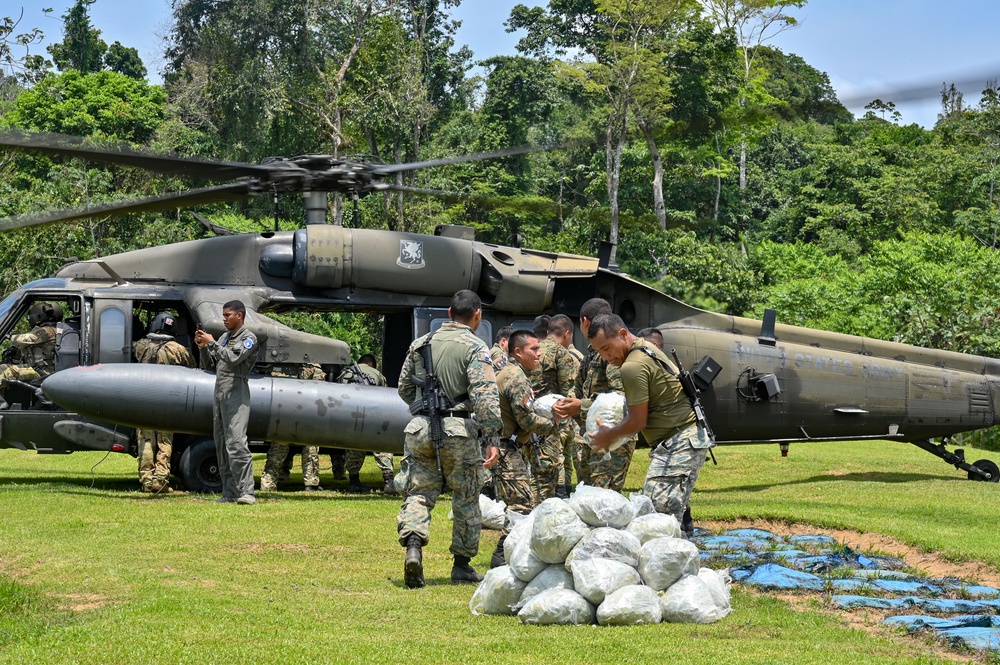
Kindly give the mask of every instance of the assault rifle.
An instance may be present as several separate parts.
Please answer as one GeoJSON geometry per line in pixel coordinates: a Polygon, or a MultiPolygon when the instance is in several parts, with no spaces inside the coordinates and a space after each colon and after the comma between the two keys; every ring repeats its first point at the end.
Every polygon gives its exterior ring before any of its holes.
{"type": "Polygon", "coordinates": [[[685,394],[691,403],[692,408],[695,414],[698,426],[703,428],[711,441],[715,443],[715,436],[706,418],[702,404],[691,374],[683,368],[675,349],[671,349],[671,354],[678,371],[677,377],[685,394]]]}

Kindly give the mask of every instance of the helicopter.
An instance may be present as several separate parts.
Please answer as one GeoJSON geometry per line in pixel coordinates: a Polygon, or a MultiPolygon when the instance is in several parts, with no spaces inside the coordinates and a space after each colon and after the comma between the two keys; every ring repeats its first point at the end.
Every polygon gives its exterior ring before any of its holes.
{"type": "Polygon", "coordinates": [[[769,309],[762,321],[700,310],[617,272],[607,243],[595,258],[480,242],[470,227],[440,225],[433,235],[345,227],[326,223],[328,192],[356,196],[402,188],[382,179],[398,172],[545,148],[535,147],[398,165],[382,165],[311,155],[252,164],[152,155],[123,147],[92,147],[73,137],[3,131],[0,147],[132,166],[226,183],[156,198],[0,219],[0,230],[78,219],[243,199],[274,192],[306,194],[306,224],[299,230],[220,236],[148,248],[65,265],[51,277],[27,284],[0,302],[0,336],[10,332],[34,302],[60,302],[69,313],[57,344],[55,373],[0,416],[0,445],[50,453],[97,449],[136,454],[134,427],[175,431],[174,469],[189,489],[209,492],[218,488],[211,420],[212,375],[202,370],[135,364],[128,353],[137,311],[168,308],[178,312],[178,341],[189,345],[196,325],[221,334],[221,304],[239,298],[247,305],[247,324],[261,342],[257,368],[263,373],[251,379],[251,439],[401,453],[407,408],[392,389],[280,378],[263,375],[276,367],[315,362],[332,378],[351,358],[344,342],[295,331],[267,315],[295,310],[373,312],[383,317],[382,372],[394,383],[410,341],[446,322],[449,300],[460,288],[476,291],[485,306],[477,334],[489,345],[500,326],[531,329],[535,315],[546,313],[578,315],[582,304],[592,297],[603,297],[631,329],[656,327],[684,367],[690,368],[718,444],[778,443],[784,456],[792,443],[872,439],[909,442],[967,473],[969,480],[1000,482],[997,464],[989,459],[967,462],[961,449],[949,450],[950,436],[1000,424],[1000,360],[781,324],[769,309]]]}

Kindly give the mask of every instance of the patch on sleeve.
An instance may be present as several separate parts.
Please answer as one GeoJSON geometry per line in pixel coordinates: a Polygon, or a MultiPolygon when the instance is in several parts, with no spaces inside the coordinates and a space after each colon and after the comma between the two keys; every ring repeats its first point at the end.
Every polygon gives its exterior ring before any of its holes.
{"type": "Polygon", "coordinates": [[[253,348],[254,344],[253,340],[250,338],[245,338],[243,341],[243,345],[245,349],[249,350],[253,348]]]}

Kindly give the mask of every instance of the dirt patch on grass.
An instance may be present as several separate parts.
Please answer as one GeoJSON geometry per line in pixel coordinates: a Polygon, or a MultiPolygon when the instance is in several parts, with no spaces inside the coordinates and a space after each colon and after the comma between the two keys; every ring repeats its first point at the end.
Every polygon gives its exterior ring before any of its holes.
{"type": "Polygon", "coordinates": [[[49,594],[57,600],[60,608],[76,612],[91,610],[100,608],[111,602],[106,598],[98,594],[49,594]]]}
{"type": "Polygon", "coordinates": [[[826,529],[807,524],[765,520],[733,520],[729,521],[698,521],[699,526],[714,531],[741,528],[754,528],[766,530],[781,536],[821,534],[829,536],[861,552],[883,554],[897,557],[905,561],[907,565],[932,577],[958,577],[968,581],[1000,588],[1000,570],[985,563],[976,561],[956,562],[947,560],[936,554],[923,551],[884,535],[837,529],[826,529]]]}

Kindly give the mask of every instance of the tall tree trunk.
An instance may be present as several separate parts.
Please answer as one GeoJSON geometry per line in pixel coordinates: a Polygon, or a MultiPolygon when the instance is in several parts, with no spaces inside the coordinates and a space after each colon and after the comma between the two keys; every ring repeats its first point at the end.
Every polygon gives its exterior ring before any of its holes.
{"type": "MultiPolygon", "coordinates": [[[[404,231],[404,203],[402,191],[396,191],[396,222],[395,226],[397,231],[404,231]]],[[[394,145],[394,157],[396,163],[400,163],[402,156],[402,149],[398,142],[394,145]]],[[[395,184],[400,187],[403,185],[403,172],[397,171],[395,175],[395,184]]]]}
{"type": "Polygon", "coordinates": [[[740,148],[739,177],[739,184],[741,192],[745,192],[747,185],[747,140],[742,140],[740,148]]]}
{"type": "Polygon", "coordinates": [[[666,221],[665,204],[663,192],[663,182],[664,170],[662,158],[655,141],[652,125],[640,118],[639,122],[644,135],[654,168],[654,177],[652,183],[652,189],[654,204],[654,212],[657,218],[661,230],[666,230],[666,221]]]}
{"type": "Polygon", "coordinates": [[[618,199],[621,169],[621,158],[625,140],[624,131],[624,120],[616,109],[609,114],[606,137],[607,189],[609,198],[610,218],[610,228],[609,241],[612,245],[609,264],[616,265],[617,246],[619,239],[619,206],[618,199]]]}

